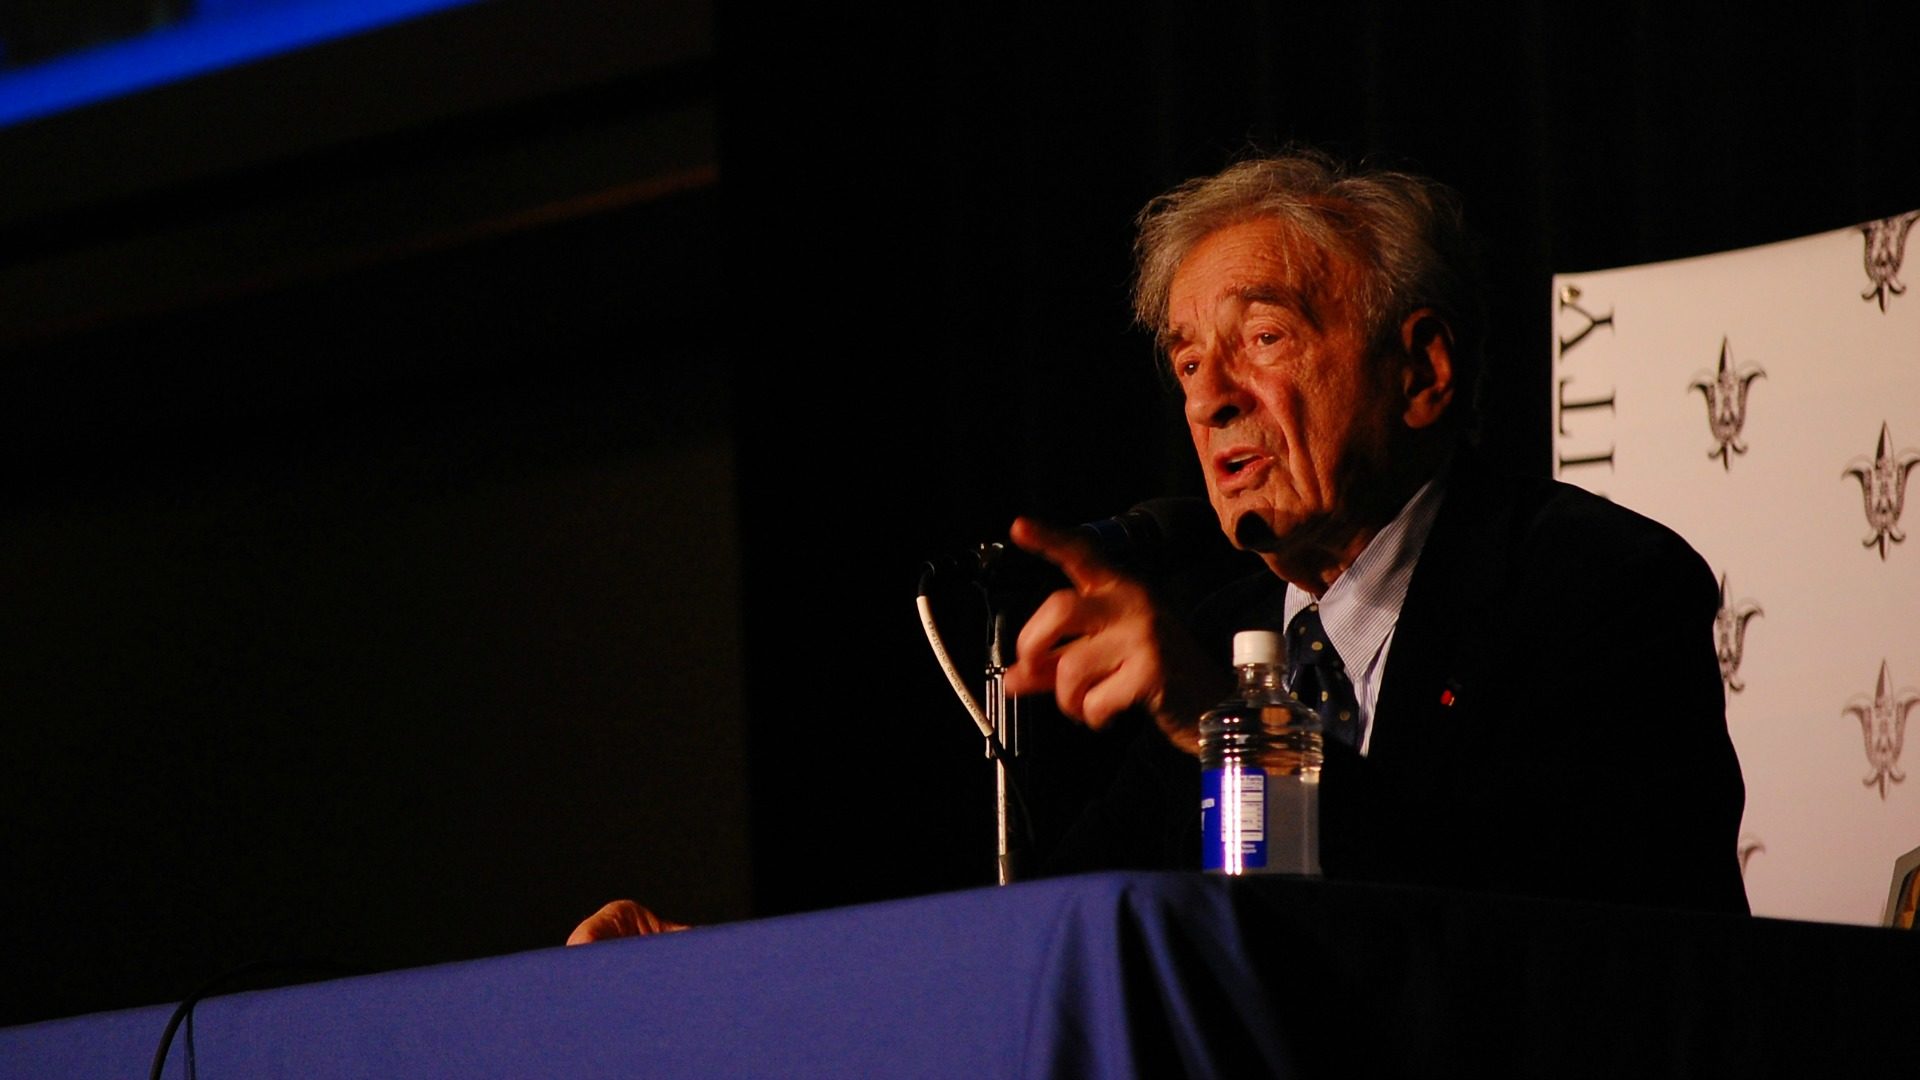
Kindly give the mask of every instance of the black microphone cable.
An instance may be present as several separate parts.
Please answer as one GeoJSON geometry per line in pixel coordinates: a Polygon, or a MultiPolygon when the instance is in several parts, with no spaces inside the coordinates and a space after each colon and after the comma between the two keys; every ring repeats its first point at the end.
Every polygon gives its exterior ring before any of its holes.
{"type": "Polygon", "coordinates": [[[329,979],[362,974],[367,972],[328,960],[287,958],[254,961],[229,969],[208,980],[185,997],[175,1008],[162,1034],[149,1073],[150,1080],[162,1080],[169,1051],[177,1032],[184,1026],[183,1050],[188,1080],[197,1080],[192,1018],[196,1006],[203,999],[245,977],[271,971],[312,973],[329,979]]]}

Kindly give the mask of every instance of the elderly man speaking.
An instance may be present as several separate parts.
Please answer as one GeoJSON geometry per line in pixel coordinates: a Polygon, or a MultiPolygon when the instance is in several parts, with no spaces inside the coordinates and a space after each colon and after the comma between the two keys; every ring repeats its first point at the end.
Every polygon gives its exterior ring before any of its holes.
{"type": "Polygon", "coordinates": [[[1219,524],[1236,545],[1258,553],[1271,571],[1223,590],[1187,627],[1159,608],[1147,587],[1101,564],[1081,538],[1023,519],[1013,525],[1014,542],[1059,564],[1073,585],[1050,596],[1024,628],[1006,686],[1015,694],[1051,692],[1065,713],[1097,728],[1137,706],[1157,721],[1113,788],[1073,830],[1060,869],[1197,865],[1198,716],[1231,688],[1224,641],[1236,629],[1269,628],[1319,639],[1340,658],[1322,787],[1321,862],[1328,876],[1746,912],[1735,846],[1744,797],[1711,636],[1718,592],[1705,562],[1673,531],[1581,490],[1550,481],[1499,476],[1466,447],[1482,337],[1480,307],[1460,210],[1447,188],[1406,173],[1349,171],[1315,153],[1290,153],[1244,161],[1155,198],[1138,217],[1136,314],[1156,335],[1173,374],[1219,524]]]}
{"type": "MultiPolygon", "coordinates": [[[[1098,728],[1136,707],[1155,719],[1113,786],[1070,831],[1054,870],[1198,866],[1198,717],[1232,688],[1226,642],[1237,629],[1271,628],[1318,639],[1340,659],[1321,792],[1321,864],[1329,877],[1747,912],[1735,847],[1745,791],[1728,733],[1712,631],[1718,588],[1703,560],[1673,531],[1574,487],[1492,472],[1466,446],[1482,343],[1480,301],[1459,206],[1447,188],[1407,173],[1349,171],[1317,153],[1297,152],[1246,160],[1152,200],[1138,218],[1136,314],[1155,334],[1185,401],[1185,415],[1220,525],[1237,546],[1259,553],[1271,571],[1224,589],[1186,623],[1159,607],[1148,587],[1103,564],[1080,536],[1019,519],[1013,541],[1061,566],[1073,586],[1050,596],[1024,627],[1005,686],[1014,694],[1052,693],[1066,714],[1098,728]]],[[[581,925],[575,942],[661,929],[645,908],[620,900],[581,925]]]]}

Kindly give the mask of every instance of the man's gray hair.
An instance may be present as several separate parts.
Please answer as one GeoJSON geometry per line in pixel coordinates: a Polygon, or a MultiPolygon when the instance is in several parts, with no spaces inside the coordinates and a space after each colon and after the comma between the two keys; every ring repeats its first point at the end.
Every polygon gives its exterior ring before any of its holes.
{"type": "Polygon", "coordinates": [[[1136,218],[1134,307],[1138,321],[1157,335],[1167,330],[1167,308],[1172,279],[1187,255],[1207,236],[1223,228],[1266,217],[1285,221],[1324,252],[1349,259],[1362,274],[1360,305],[1374,350],[1395,344],[1404,317],[1425,306],[1435,309],[1452,330],[1456,382],[1470,402],[1479,370],[1484,316],[1474,248],[1455,192],[1441,183],[1405,172],[1349,169],[1318,151],[1290,150],[1240,161],[1215,175],[1190,180],[1151,200],[1136,218]]]}

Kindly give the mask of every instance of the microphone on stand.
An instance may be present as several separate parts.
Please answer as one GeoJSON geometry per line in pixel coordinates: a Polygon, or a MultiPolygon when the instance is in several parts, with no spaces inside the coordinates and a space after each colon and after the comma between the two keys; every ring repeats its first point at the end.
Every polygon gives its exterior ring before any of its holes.
{"type": "MultiPolygon", "coordinates": [[[[1165,576],[1199,576],[1215,588],[1248,565],[1244,554],[1231,546],[1207,500],[1194,497],[1163,497],[1143,501],[1123,513],[1078,525],[1073,531],[1089,540],[1100,558],[1116,569],[1153,582],[1165,576]]],[[[973,551],[928,559],[926,566],[929,577],[972,581],[992,591],[1015,593],[1044,593],[1068,586],[1064,575],[1048,561],[1002,541],[980,543],[973,551]]]]}
{"type": "Polygon", "coordinates": [[[1215,557],[1218,552],[1232,550],[1208,501],[1195,497],[1163,497],[1143,501],[1122,514],[1082,524],[1075,531],[1092,538],[1099,554],[1117,568],[1143,574],[1160,570],[1179,557],[1215,557]]]}
{"type": "MultiPolygon", "coordinates": [[[[924,631],[942,669],[985,740],[996,773],[997,877],[1002,885],[1015,879],[1014,818],[1011,800],[1019,797],[1007,763],[1020,752],[1017,708],[1000,681],[1010,663],[1017,628],[1047,594],[1070,585],[1065,575],[1049,561],[1003,542],[989,542],[965,554],[928,560],[921,579],[917,606],[924,631]],[[976,699],[947,652],[934,621],[929,592],[936,578],[976,585],[985,593],[990,624],[983,701],[976,699]]],[[[1098,556],[1116,568],[1146,582],[1176,611],[1242,573],[1249,565],[1250,556],[1233,548],[1205,500],[1175,497],[1147,500],[1121,514],[1080,525],[1075,530],[1089,540],[1098,556]]],[[[1029,846],[1032,842],[1030,822],[1026,830],[1029,846]]]]}

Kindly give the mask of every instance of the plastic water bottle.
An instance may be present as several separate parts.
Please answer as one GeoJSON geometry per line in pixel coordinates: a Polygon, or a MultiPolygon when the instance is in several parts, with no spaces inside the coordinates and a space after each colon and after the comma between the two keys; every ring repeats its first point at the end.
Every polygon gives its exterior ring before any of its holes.
{"type": "Polygon", "coordinates": [[[1322,724],[1317,714],[1289,697],[1281,682],[1284,670],[1279,633],[1255,630],[1235,634],[1233,652],[1240,683],[1234,696],[1202,716],[1199,729],[1202,776],[1202,865],[1205,870],[1227,874],[1274,873],[1319,876],[1318,786],[1324,761],[1322,724]]]}

